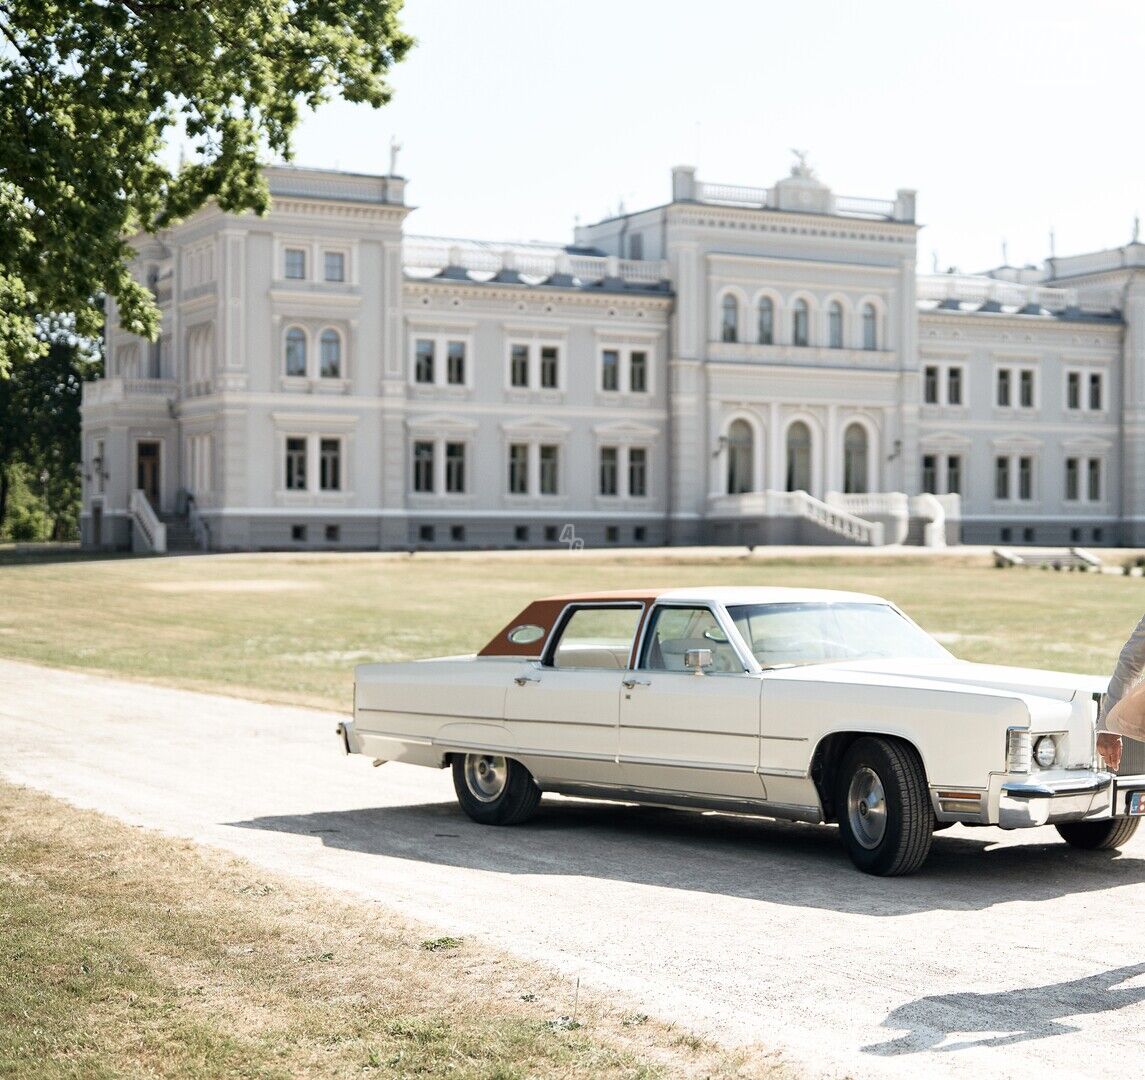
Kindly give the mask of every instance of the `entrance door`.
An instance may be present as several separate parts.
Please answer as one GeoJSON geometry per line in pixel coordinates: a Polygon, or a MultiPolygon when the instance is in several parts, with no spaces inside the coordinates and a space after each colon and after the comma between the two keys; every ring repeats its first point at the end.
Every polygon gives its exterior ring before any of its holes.
{"type": "Polygon", "coordinates": [[[92,539],[92,546],[98,548],[102,546],[102,521],[103,513],[102,506],[98,504],[93,504],[91,517],[92,539]]]}
{"type": "Polygon", "coordinates": [[[160,507],[161,444],[157,441],[140,441],[137,445],[137,466],[136,487],[144,492],[153,509],[158,511],[160,507]]]}

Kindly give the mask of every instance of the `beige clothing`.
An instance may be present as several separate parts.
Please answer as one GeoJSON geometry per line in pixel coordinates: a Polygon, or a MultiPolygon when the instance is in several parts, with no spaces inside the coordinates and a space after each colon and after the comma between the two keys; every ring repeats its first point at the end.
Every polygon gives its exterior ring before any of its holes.
{"type": "Polygon", "coordinates": [[[1106,723],[1109,712],[1135,683],[1145,668],[1145,616],[1143,616],[1122,648],[1101,707],[1098,722],[1098,731],[1108,730],[1106,723]]]}

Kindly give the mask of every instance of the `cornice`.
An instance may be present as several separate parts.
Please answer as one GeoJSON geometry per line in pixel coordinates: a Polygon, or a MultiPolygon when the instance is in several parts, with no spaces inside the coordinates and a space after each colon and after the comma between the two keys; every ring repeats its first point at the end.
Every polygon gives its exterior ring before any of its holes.
{"type": "Polygon", "coordinates": [[[460,282],[456,280],[439,278],[413,279],[406,277],[403,281],[403,292],[413,296],[443,296],[447,298],[513,301],[558,306],[634,310],[651,306],[666,310],[670,308],[674,298],[671,293],[628,293],[589,290],[554,286],[484,282],[460,282]]]}
{"type": "Polygon", "coordinates": [[[899,244],[914,244],[919,225],[912,223],[844,218],[840,216],[756,208],[721,206],[696,202],[670,204],[666,211],[672,224],[721,228],[757,232],[899,244]]]}

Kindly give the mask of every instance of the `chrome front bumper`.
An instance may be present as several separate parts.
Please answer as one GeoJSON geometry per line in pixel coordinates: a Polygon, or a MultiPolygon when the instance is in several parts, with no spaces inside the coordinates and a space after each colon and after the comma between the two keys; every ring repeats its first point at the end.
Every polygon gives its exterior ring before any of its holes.
{"type": "Polygon", "coordinates": [[[1028,778],[1005,780],[1000,787],[997,824],[1004,828],[1018,828],[1085,820],[1094,820],[1126,815],[1130,792],[1145,790],[1145,775],[1121,777],[1107,772],[1096,772],[1063,779],[1041,780],[1028,778]]]}

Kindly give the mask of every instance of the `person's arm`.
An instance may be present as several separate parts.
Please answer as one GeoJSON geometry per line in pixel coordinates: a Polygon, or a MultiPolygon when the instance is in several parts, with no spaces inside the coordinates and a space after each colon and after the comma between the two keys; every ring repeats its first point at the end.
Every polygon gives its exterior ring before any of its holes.
{"type": "Polygon", "coordinates": [[[1145,680],[1141,680],[1131,687],[1110,710],[1106,719],[1108,731],[1118,733],[1134,739],[1145,740],[1145,680]]]}

